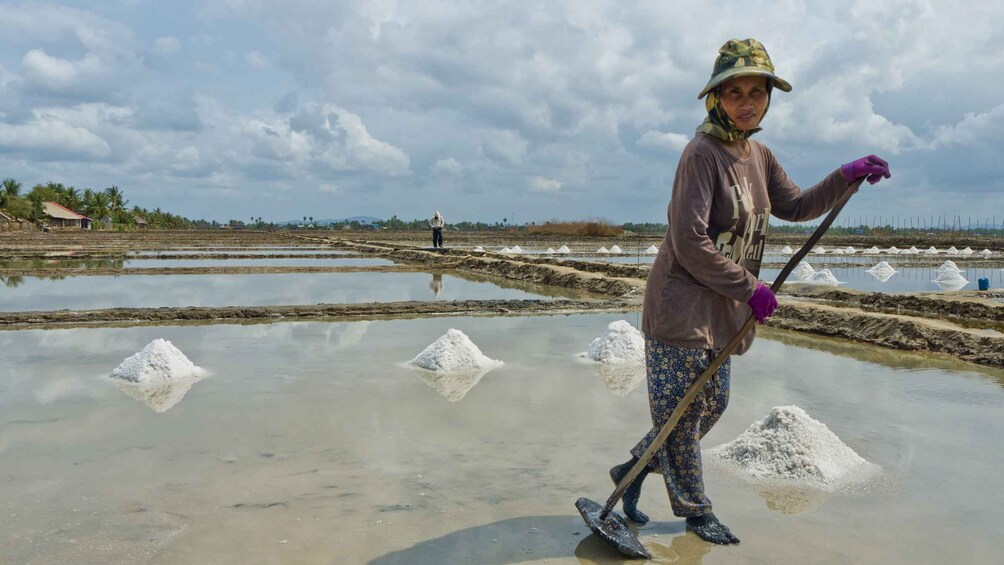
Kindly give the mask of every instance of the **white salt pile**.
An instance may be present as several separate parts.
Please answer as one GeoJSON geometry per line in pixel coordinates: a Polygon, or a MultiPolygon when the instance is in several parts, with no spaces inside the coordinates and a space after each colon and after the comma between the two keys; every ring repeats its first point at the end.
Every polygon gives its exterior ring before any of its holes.
{"type": "Polygon", "coordinates": [[[857,252],[853,246],[849,246],[844,248],[845,253],[849,254],[853,254],[857,252]]]}
{"type": "Polygon", "coordinates": [[[904,253],[911,254],[917,254],[919,253],[919,249],[915,246],[911,246],[909,249],[904,252],[904,253]]]}
{"type": "Polygon", "coordinates": [[[659,250],[656,246],[653,245],[648,248],[645,251],[646,254],[657,254],[659,250]]]}
{"type": "Polygon", "coordinates": [[[588,350],[584,355],[593,360],[605,363],[636,363],[645,364],[645,348],[644,339],[640,331],[623,319],[609,324],[604,335],[593,340],[589,346],[588,350]]]}
{"type": "Polygon", "coordinates": [[[832,273],[829,269],[824,268],[811,275],[807,282],[814,284],[830,286],[836,286],[841,284],[832,273]]]}
{"type": "Polygon", "coordinates": [[[483,252],[485,251],[483,247],[481,246],[476,246],[473,251],[476,252],[483,252]]]}
{"type": "Polygon", "coordinates": [[[498,252],[504,254],[510,254],[514,252],[508,247],[504,247],[498,252]]]}
{"type": "Polygon", "coordinates": [[[545,254],[555,254],[556,252],[554,249],[549,247],[545,252],[545,254]]]}
{"type": "Polygon", "coordinates": [[[159,338],[152,341],[139,352],[127,358],[112,372],[112,376],[134,382],[144,382],[154,380],[160,380],[179,379],[204,376],[205,371],[197,366],[169,341],[159,338]]]}
{"type": "Polygon", "coordinates": [[[840,255],[845,254],[845,251],[841,248],[836,248],[832,253],[836,255],[840,255]]]}
{"type": "Polygon", "coordinates": [[[793,249],[789,246],[785,246],[781,251],[780,253],[789,255],[793,253],[793,249]]]}
{"type": "Polygon", "coordinates": [[[812,277],[813,274],[815,274],[815,270],[809,263],[802,261],[793,269],[792,274],[800,280],[805,281],[812,277]]]}
{"type": "Polygon", "coordinates": [[[609,251],[606,247],[602,247],[602,246],[598,249],[597,249],[596,253],[603,254],[607,254],[610,252],[609,251]]]}
{"type": "Polygon", "coordinates": [[[971,255],[975,252],[969,247],[967,247],[959,252],[962,255],[971,255]]]}
{"type": "Polygon", "coordinates": [[[519,245],[515,245],[510,249],[511,253],[517,254],[521,254],[525,252],[523,250],[519,245]]]}
{"type": "Polygon", "coordinates": [[[896,272],[889,263],[883,261],[865,271],[871,275],[871,276],[880,282],[887,282],[896,272]]]}
{"type": "Polygon", "coordinates": [[[752,480],[780,481],[786,484],[795,483],[831,492],[846,483],[852,476],[858,477],[861,470],[878,470],[840,440],[826,425],[813,419],[802,409],[796,406],[773,407],[767,416],[753,424],[733,441],[708,450],[706,454],[722,463],[736,474],[752,480]]]}
{"type": "Polygon", "coordinates": [[[892,254],[899,254],[900,250],[896,247],[892,246],[886,250],[885,249],[885,253],[892,254]]]}
{"type": "Polygon", "coordinates": [[[947,260],[940,266],[936,269],[936,273],[938,273],[939,277],[944,274],[957,274],[961,273],[961,269],[951,260],[947,260]]]}
{"type": "Polygon", "coordinates": [[[557,253],[562,254],[567,254],[571,253],[571,251],[566,245],[562,245],[557,251],[557,253]]]}
{"type": "Polygon", "coordinates": [[[617,245],[615,243],[609,250],[609,252],[614,254],[618,254],[622,253],[622,249],[617,245]]]}
{"type": "Polygon", "coordinates": [[[984,256],[988,256],[992,255],[993,252],[986,248],[985,249],[979,252],[979,254],[984,256]]]}
{"type": "Polygon", "coordinates": [[[959,252],[957,248],[953,246],[952,246],[945,252],[951,255],[955,255],[959,254],[959,252]]]}
{"type": "Polygon", "coordinates": [[[863,253],[874,254],[880,253],[880,251],[877,247],[873,246],[863,251],[863,253]]]}
{"type": "Polygon", "coordinates": [[[823,254],[826,252],[824,247],[818,246],[811,251],[814,253],[819,254],[823,254]]]}
{"type": "Polygon", "coordinates": [[[931,254],[933,255],[939,253],[939,251],[933,245],[923,252],[926,254],[931,254]]]}
{"type": "Polygon", "coordinates": [[[481,351],[461,330],[451,329],[427,347],[417,356],[408,363],[413,366],[431,371],[467,371],[496,368],[504,365],[502,361],[491,359],[484,355],[481,351]]]}

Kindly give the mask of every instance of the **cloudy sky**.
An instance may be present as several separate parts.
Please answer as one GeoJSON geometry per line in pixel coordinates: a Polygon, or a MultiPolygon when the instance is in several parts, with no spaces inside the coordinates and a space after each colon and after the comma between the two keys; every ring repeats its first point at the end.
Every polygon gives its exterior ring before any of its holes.
{"type": "Polygon", "coordinates": [[[80,188],[119,185],[133,204],[209,219],[375,216],[426,217],[439,208],[448,220],[529,221],[600,218],[616,221],[662,221],[678,156],[705,113],[696,95],[707,80],[719,46],[729,38],[757,37],[768,48],[779,74],[794,85],[792,94],[776,94],[758,139],[770,146],[793,179],[806,188],[846,161],[874,152],[891,163],[893,179],[862,191],[846,208],[844,217],[950,215],[1004,221],[1004,4],[994,1],[867,0],[856,2],[629,2],[598,0],[543,1],[247,0],[108,0],[101,2],[0,2],[0,178],[13,177],[28,186],[52,180],[80,188]]]}

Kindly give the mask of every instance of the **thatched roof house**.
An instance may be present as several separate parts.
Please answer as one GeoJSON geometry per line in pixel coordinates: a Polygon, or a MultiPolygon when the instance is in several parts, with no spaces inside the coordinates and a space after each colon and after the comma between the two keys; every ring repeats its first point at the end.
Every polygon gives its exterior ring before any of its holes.
{"type": "Polygon", "coordinates": [[[48,218],[48,223],[50,227],[57,227],[64,228],[68,227],[73,228],[89,229],[91,221],[89,217],[77,213],[55,202],[43,202],[43,209],[44,213],[48,218]]]}

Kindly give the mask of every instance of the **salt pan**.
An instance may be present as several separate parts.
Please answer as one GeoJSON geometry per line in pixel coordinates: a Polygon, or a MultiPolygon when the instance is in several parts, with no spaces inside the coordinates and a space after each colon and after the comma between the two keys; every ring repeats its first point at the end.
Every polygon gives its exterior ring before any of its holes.
{"type": "Polygon", "coordinates": [[[427,347],[417,356],[408,363],[413,366],[431,371],[466,371],[499,368],[505,363],[487,357],[481,351],[461,330],[451,329],[427,347]]]}
{"type": "Polygon", "coordinates": [[[562,254],[567,254],[571,253],[571,251],[566,245],[562,245],[557,251],[557,253],[562,254]]]}
{"type": "Polygon", "coordinates": [[[736,472],[751,479],[765,479],[799,483],[831,492],[864,465],[875,468],[842,441],[824,424],[813,419],[802,409],[796,406],[773,407],[767,416],[753,424],[733,441],[708,450],[707,455],[722,462],[736,472]]]}
{"type": "Polygon", "coordinates": [[[203,376],[205,371],[195,365],[178,349],[168,340],[158,338],[152,341],[139,352],[127,358],[112,372],[112,376],[134,382],[144,382],[152,380],[160,380],[177,379],[203,376]]]}
{"type": "Polygon", "coordinates": [[[659,250],[656,246],[653,245],[648,248],[645,251],[646,254],[657,254],[659,250]]]}
{"type": "Polygon", "coordinates": [[[614,254],[618,254],[622,253],[622,249],[617,245],[615,243],[609,250],[609,252],[614,254]]]}
{"type": "Polygon", "coordinates": [[[619,320],[609,324],[604,335],[593,340],[590,345],[586,356],[592,360],[607,363],[636,363],[645,364],[645,347],[643,335],[626,320],[619,320]]]}

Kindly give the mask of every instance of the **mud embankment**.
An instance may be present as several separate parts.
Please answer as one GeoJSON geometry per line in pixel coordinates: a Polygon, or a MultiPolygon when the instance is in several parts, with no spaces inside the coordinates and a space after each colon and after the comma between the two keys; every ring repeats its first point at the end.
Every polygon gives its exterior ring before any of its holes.
{"type": "Polygon", "coordinates": [[[452,316],[503,316],[558,315],[587,312],[627,312],[636,308],[629,301],[615,300],[466,300],[422,302],[413,301],[380,303],[234,307],[115,308],[111,309],[13,312],[0,312],[0,330],[14,330],[35,327],[51,328],[89,326],[159,325],[172,325],[182,323],[244,323],[303,320],[343,321],[452,316]]]}
{"type": "Polygon", "coordinates": [[[862,310],[896,314],[903,314],[931,318],[946,318],[970,324],[974,323],[1004,331],[1004,290],[955,292],[948,295],[937,293],[879,293],[860,291],[852,289],[837,289],[810,285],[786,284],[781,291],[792,296],[822,301],[831,305],[856,307],[862,310]]]}

